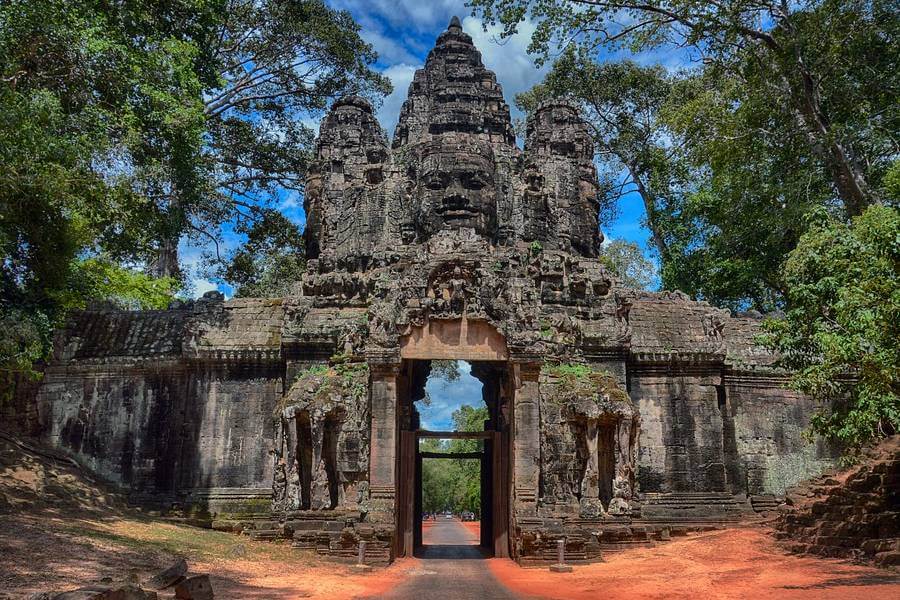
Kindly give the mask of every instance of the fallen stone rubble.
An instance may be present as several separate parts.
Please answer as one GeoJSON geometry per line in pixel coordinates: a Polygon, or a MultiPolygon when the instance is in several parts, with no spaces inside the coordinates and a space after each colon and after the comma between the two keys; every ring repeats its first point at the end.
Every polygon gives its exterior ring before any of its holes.
{"type": "Polygon", "coordinates": [[[134,582],[114,583],[110,577],[98,583],[63,592],[42,592],[31,596],[29,600],[158,600],[158,591],[172,589],[177,600],[214,600],[214,594],[209,576],[205,574],[190,574],[185,559],[180,559],[147,580],[144,585],[151,591],[134,582]]]}
{"type": "Polygon", "coordinates": [[[795,553],[870,561],[879,566],[888,567],[900,567],[900,435],[893,435],[863,455],[859,463],[843,471],[831,470],[799,487],[789,489],[775,524],[777,538],[785,541],[787,549],[795,553]]]}

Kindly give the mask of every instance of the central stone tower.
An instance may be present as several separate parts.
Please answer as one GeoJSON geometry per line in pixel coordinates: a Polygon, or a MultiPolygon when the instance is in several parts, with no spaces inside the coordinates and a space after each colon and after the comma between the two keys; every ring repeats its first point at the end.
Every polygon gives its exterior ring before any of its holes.
{"type": "Polygon", "coordinates": [[[485,68],[471,39],[454,19],[429,54],[424,68],[416,72],[402,108],[392,144],[388,144],[367,101],[356,97],[339,100],[322,124],[316,160],[308,178],[306,204],[308,218],[307,245],[310,255],[331,267],[362,271],[391,253],[403,252],[405,246],[480,241],[491,247],[536,242],[544,249],[569,252],[586,257],[596,256],[602,238],[597,224],[597,185],[592,146],[586,127],[572,107],[558,103],[543,105],[529,122],[525,153],[516,146],[508,108],[495,75],[485,68]]]}

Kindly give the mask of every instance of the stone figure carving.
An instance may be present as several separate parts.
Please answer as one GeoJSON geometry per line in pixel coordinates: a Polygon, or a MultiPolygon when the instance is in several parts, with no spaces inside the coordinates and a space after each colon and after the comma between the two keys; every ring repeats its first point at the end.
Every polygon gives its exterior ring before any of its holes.
{"type": "Polygon", "coordinates": [[[418,190],[420,201],[418,207],[416,221],[421,238],[425,240],[441,230],[459,231],[469,229],[479,236],[493,238],[497,227],[497,204],[493,153],[489,145],[481,143],[467,145],[449,142],[426,143],[422,149],[418,190]]]}

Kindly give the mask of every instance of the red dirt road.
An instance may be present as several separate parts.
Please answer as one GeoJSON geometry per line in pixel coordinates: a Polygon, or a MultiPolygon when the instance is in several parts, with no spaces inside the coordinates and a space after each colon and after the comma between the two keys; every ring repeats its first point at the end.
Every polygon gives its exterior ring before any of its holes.
{"type": "MultiPolygon", "coordinates": [[[[736,529],[695,535],[653,547],[608,555],[606,564],[576,566],[573,574],[555,574],[546,569],[523,569],[507,559],[483,559],[477,549],[477,523],[450,522],[439,528],[427,526],[426,539],[434,544],[431,557],[398,560],[391,567],[363,574],[278,543],[254,542],[244,537],[148,519],[109,515],[102,517],[45,511],[38,515],[0,515],[0,598],[24,598],[37,591],[70,589],[98,581],[102,577],[122,578],[134,569],[142,580],[180,555],[187,559],[192,571],[211,575],[217,598],[240,600],[292,600],[299,597],[344,600],[359,598],[457,598],[652,599],[760,599],[814,600],[854,599],[875,600],[900,598],[900,576],[895,572],[864,567],[835,560],[803,558],[783,554],[768,535],[760,529],[736,529]]],[[[159,595],[171,599],[171,592],[159,595]]]]}
{"type": "Polygon", "coordinates": [[[733,529],[695,535],[649,548],[631,550],[608,555],[606,563],[578,566],[569,574],[555,574],[546,569],[522,569],[510,561],[492,559],[488,562],[495,579],[520,596],[578,600],[625,600],[664,599],[669,600],[746,599],[811,600],[854,599],[876,600],[900,598],[900,577],[894,572],[860,566],[837,560],[800,557],[784,554],[764,531],[757,529],[733,529]]]}

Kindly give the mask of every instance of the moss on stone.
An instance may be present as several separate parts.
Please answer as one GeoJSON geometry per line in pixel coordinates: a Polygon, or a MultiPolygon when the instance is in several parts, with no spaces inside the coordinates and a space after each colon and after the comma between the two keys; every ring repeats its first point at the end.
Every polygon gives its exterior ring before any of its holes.
{"type": "Polygon", "coordinates": [[[366,362],[350,362],[350,357],[345,355],[335,355],[329,365],[321,364],[312,366],[298,373],[291,388],[293,393],[289,392],[278,405],[276,415],[280,415],[286,407],[301,402],[307,402],[323,404],[336,396],[350,399],[361,400],[368,392],[369,368],[366,362]]]}
{"type": "Polygon", "coordinates": [[[585,363],[545,363],[542,368],[542,377],[549,379],[553,379],[554,389],[550,394],[549,398],[560,403],[572,398],[590,398],[596,402],[600,402],[607,398],[611,400],[631,404],[630,399],[626,391],[622,389],[617,379],[606,371],[597,370],[585,363]]]}

